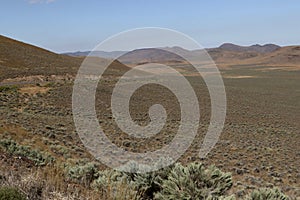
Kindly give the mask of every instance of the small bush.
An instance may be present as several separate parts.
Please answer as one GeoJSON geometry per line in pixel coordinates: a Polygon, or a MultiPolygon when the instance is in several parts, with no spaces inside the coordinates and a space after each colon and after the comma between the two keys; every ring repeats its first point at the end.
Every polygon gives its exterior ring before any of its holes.
{"type": "Polygon", "coordinates": [[[54,158],[51,156],[50,155],[41,153],[39,150],[32,150],[30,147],[26,146],[18,145],[15,141],[11,140],[3,139],[5,140],[0,140],[0,146],[1,146],[9,153],[19,156],[23,156],[29,159],[35,163],[35,165],[42,166],[43,166],[54,161],[54,158]]]}
{"type": "Polygon", "coordinates": [[[264,189],[255,190],[249,195],[248,195],[246,199],[249,200],[289,200],[290,198],[284,194],[278,189],[277,188],[273,189],[263,188],[264,189]]]}
{"type": "Polygon", "coordinates": [[[105,194],[110,193],[110,187],[106,187],[109,185],[110,186],[120,185],[120,183],[126,184],[130,188],[134,191],[137,199],[153,199],[155,193],[161,190],[160,184],[162,179],[163,180],[167,178],[170,171],[172,167],[167,167],[154,172],[146,173],[136,173],[140,168],[137,163],[133,162],[126,166],[126,172],[119,171],[115,170],[107,170],[99,172],[99,176],[93,183],[93,187],[105,194]]]}
{"type": "Polygon", "coordinates": [[[153,199],[155,194],[156,193],[162,190],[162,182],[168,178],[169,174],[173,167],[174,166],[168,166],[170,167],[163,168],[157,171],[152,172],[148,173],[135,173],[132,179],[132,184],[135,188],[140,196],[144,199],[153,199]]]}
{"type": "Polygon", "coordinates": [[[97,164],[93,162],[91,162],[84,165],[77,165],[69,167],[67,167],[67,178],[78,183],[82,183],[89,187],[92,182],[99,177],[98,168],[97,164]]]}
{"type": "Polygon", "coordinates": [[[13,85],[9,85],[7,86],[0,86],[0,92],[10,92],[8,91],[16,92],[18,88],[17,86],[13,85]]]}
{"type": "Polygon", "coordinates": [[[102,188],[109,184],[113,182],[124,182],[129,183],[129,177],[124,173],[119,171],[113,170],[103,170],[105,171],[100,171],[99,170],[97,179],[94,180],[93,184],[93,188],[98,190],[102,190],[102,188]]]}
{"type": "Polygon", "coordinates": [[[56,83],[54,82],[49,82],[45,84],[44,87],[55,87],[56,85],[56,83]]]}
{"type": "Polygon", "coordinates": [[[50,145],[50,149],[55,153],[64,157],[65,158],[70,158],[70,153],[69,149],[63,146],[59,145],[50,145]]]}
{"type": "Polygon", "coordinates": [[[114,170],[106,170],[99,172],[99,177],[93,182],[92,187],[97,190],[101,192],[102,196],[101,200],[102,199],[108,199],[108,200],[112,199],[116,200],[117,199],[122,199],[126,200],[137,199],[139,195],[132,184],[130,184],[130,177],[125,173],[114,170]]]}
{"type": "MultiPolygon", "coordinates": [[[[216,198],[214,199],[221,200],[236,200],[235,196],[233,195],[225,197],[224,196],[218,197],[220,198],[216,198]]],[[[213,199],[215,198],[211,198],[211,200],[213,199]]],[[[208,200],[210,200],[209,198],[208,200]]]]}
{"type": "MultiPolygon", "coordinates": [[[[215,167],[213,166],[206,169],[202,164],[192,163],[185,167],[180,164],[178,164],[164,168],[154,172],[146,173],[134,173],[121,172],[114,170],[107,170],[99,172],[99,176],[93,183],[93,187],[105,194],[110,194],[113,190],[111,188],[121,184],[121,183],[127,185],[127,189],[130,188],[136,192],[136,199],[206,199],[215,200],[219,199],[230,200],[235,200],[234,196],[227,197],[223,197],[226,191],[231,188],[232,184],[231,175],[228,173],[224,173],[215,167]]],[[[113,189],[115,194],[117,189],[113,189]]]]}
{"type": "Polygon", "coordinates": [[[26,200],[26,199],[25,195],[18,190],[18,189],[11,187],[1,187],[0,190],[0,200],[26,200]]]}
{"type": "Polygon", "coordinates": [[[162,190],[155,195],[156,199],[203,199],[216,199],[224,194],[229,189],[232,187],[232,179],[230,173],[225,173],[221,172],[217,167],[211,166],[207,169],[205,169],[204,165],[196,163],[192,163],[185,167],[180,164],[176,164],[169,174],[168,178],[162,181],[161,186],[162,190]]]}

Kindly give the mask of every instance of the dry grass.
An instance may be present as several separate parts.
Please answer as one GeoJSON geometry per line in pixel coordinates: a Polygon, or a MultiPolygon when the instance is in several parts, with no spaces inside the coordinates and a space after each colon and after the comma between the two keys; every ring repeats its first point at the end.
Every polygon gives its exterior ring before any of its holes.
{"type": "Polygon", "coordinates": [[[70,200],[81,199],[91,199],[89,200],[99,199],[100,195],[98,192],[81,186],[81,185],[71,183],[65,181],[64,174],[63,170],[58,167],[54,166],[49,166],[42,168],[33,168],[29,171],[25,172],[24,170],[22,173],[13,171],[1,170],[2,171],[0,175],[6,178],[0,182],[0,186],[9,186],[18,188],[22,192],[30,199],[35,200],[41,199],[50,200],[59,200],[66,199],[70,200]]]}
{"type": "Polygon", "coordinates": [[[99,190],[91,189],[82,186],[82,185],[69,182],[66,181],[64,172],[61,168],[53,166],[49,166],[42,168],[32,169],[27,172],[18,173],[13,171],[9,172],[1,169],[1,177],[6,177],[2,182],[0,178],[0,186],[8,186],[17,188],[23,193],[31,200],[37,200],[41,199],[46,200],[77,200],[81,199],[92,200],[97,200],[101,199],[106,200],[128,200],[137,199],[137,192],[135,191],[124,182],[112,182],[108,184],[105,188],[99,188],[99,190]]]}
{"type": "Polygon", "coordinates": [[[102,188],[102,190],[101,199],[110,200],[133,200],[138,199],[138,196],[137,192],[124,181],[117,182],[113,182],[109,181],[105,188],[102,188]]]}
{"type": "Polygon", "coordinates": [[[226,75],[222,77],[227,78],[238,79],[249,78],[256,78],[253,76],[232,76],[226,75]]]}
{"type": "Polygon", "coordinates": [[[32,95],[36,95],[38,93],[46,93],[52,88],[47,87],[31,86],[26,86],[28,87],[23,87],[19,89],[20,93],[24,94],[26,93],[32,95]]]}

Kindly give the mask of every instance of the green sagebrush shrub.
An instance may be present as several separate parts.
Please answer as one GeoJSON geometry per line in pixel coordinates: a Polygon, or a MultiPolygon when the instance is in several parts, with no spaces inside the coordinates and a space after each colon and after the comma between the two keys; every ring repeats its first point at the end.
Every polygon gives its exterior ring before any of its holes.
{"type": "Polygon", "coordinates": [[[0,92],[11,92],[9,91],[13,92],[16,92],[18,89],[19,88],[15,85],[10,85],[6,86],[0,86],[0,92]]]}
{"type": "Polygon", "coordinates": [[[11,187],[0,187],[0,200],[26,200],[26,196],[19,191],[18,189],[11,187]]]}
{"type": "Polygon", "coordinates": [[[180,164],[173,165],[150,173],[135,173],[133,169],[130,173],[113,170],[107,170],[99,172],[99,176],[93,183],[93,187],[108,193],[107,189],[111,191],[111,187],[106,187],[109,185],[113,185],[116,183],[124,183],[136,192],[136,199],[208,199],[215,200],[213,199],[233,200],[235,197],[221,197],[232,185],[231,174],[221,172],[220,170],[213,166],[206,169],[202,164],[192,163],[190,165],[184,166],[180,164]]]}
{"type": "Polygon", "coordinates": [[[126,183],[130,188],[136,192],[136,199],[153,199],[155,193],[161,190],[161,184],[160,186],[161,181],[167,178],[169,173],[173,166],[165,167],[167,168],[161,168],[162,162],[160,160],[156,165],[159,170],[147,173],[138,173],[139,169],[148,166],[140,166],[136,163],[132,162],[127,165],[125,172],[113,170],[106,170],[99,173],[99,178],[93,182],[94,187],[101,189],[106,188],[106,185],[111,185],[118,182],[126,183]]]}
{"type": "Polygon", "coordinates": [[[222,172],[217,168],[215,166],[211,166],[206,169],[203,164],[197,163],[191,163],[185,167],[178,163],[174,167],[170,172],[167,178],[161,181],[160,186],[163,189],[155,194],[155,199],[191,199],[189,200],[198,199],[212,199],[220,199],[218,198],[225,194],[226,191],[232,187],[232,181],[231,174],[222,172]]]}
{"type": "Polygon", "coordinates": [[[100,172],[99,171],[98,177],[92,184],[92,188],[97,189],[95,190],[101,191],[102,197],[101,199],[122,199],[126,200],[139,199],[139,195],[132,184],[131,185],[130,177],[126,173],[114,170],[105,170],[100,172]]]}
{"type": "Polygon", "coordinates": [[[281,192],[279,189],[275,188],[274,189],[262,188],[263,189],[255,190],[252,193],[246,197],[246,200],[289,200],[290,198],[281,192]]]}
{"type": "Polygon", "coordinates": [[[94,180],[98,178],[99,174],[98,170],[98,166],[97,163],[93,162],[90,162],[83,165],[68,166],[66,176],[67,174],[67,178],[75,182],[85,184],[85,186],[90,186],[90,185],[94,180]]]}
{"type": "Polygon", "coordinates": [[[32,149],[28,146],[18,145],[15,141],[6,139],[2,139],[4,140],[0,140],[0,147],[4,148],[6,152],[10,153],[17,156],[22,156],[27,158],[35,163],[35,165],[42,166],[46,165],[49,163],[50,163],[54,162],[54,158],[50,155],[46,153],[43,153],[38,150],[34,150],[32,149]]]}

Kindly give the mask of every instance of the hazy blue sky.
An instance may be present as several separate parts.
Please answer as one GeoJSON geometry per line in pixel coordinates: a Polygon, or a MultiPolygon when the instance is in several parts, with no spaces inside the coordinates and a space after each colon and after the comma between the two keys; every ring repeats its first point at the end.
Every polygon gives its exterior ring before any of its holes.
{"type": "Polygon", "coordinates": [[[1,0],[0,9],[0,34],[43,47],[56,52],[83,50],[89,50],[106,38],[121,31],[141,27],[163,27],[177,30],[192,37],[205,47],[217,46],[225,42],[230,42],[242,45],[273,43],[283,45],[300,44],[300,0],[199,0],[118,0],[5,0],[1,0]]]}

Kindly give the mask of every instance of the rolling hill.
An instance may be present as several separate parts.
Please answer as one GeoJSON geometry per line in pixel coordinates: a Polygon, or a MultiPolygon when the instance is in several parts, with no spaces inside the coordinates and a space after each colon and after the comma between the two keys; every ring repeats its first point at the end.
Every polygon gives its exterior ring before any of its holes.
{"type": "Polygon", "coordinates": [[[59,74],[72,73],[76,71],[80,65],[83,59],[81,58],[75,58],[64,55],[56,54],[47,50],[31,45],[21,42],[2,36],[0,36],[0,80],[6,77],[13,77],[31,75],[44,75],[59,74]]]}
{"type": "Polygon", "coordinates": [[[218,48],[220,49],[232,51],[243,52],[252,52],[263,53],[267,53],[272,52],[278,49],[280,49],[280,46],[274,44],[270,44],[260,45],[259,44],[248,46],[241,46],[230,43],[224,43],[218,48]]]}
{"type": "Polygon", "coordinates": [[[270,53],[264,54],[259,55],[259,56],[246,59],[241,62],[243,64],[249,64],[249,63],[258,65],[273,66],[283,66],[300,67],[300,46],[286,46],[288,47],[283,47],[277,50],[270,53]]]}
{"type": "MultiPolygon", "coordinates": [[[[229,43],[225,43],[218,47],[206,49],[208,53],[219,67],[226,67],[236,65],[254,65],[295,67],[300,66],[300,46],[291,46],[281,47],[274,44],[258,45],[258,44],[246,47],[247,46],[241,46],[229,43]]],[[[128,52],[124,51],[117,51],[109,52],[95,51],[90,55],[97,56],[101,55],[106,58],[115,57],[124,54],[118,59],[123,63],[130,64],[134,63],[137,64],[139,63],[154,62],[171,63],[169,62],[180,63],[184,60],[175,54],[179,53],[182,55],[192,58],[196,58],[202,50],[187,50],[180,47],[163,47],[161,48],[155,48],[139,49],[128,52]]],[[[77,56],[75,55],[86,56],[92,52],[68,53],[68,55],[77,56]]]]}
{"type": "Polygon", "coordinates": [[[79,57],[83,56],[84,57],[90,55],[88,56],[92,56],[104,58],[115,58],[125,53],[127,53],[127,51],[114,51],[110,52],[100,51],[79,51],[75,52],[71,52],[63,53],[63,55],[67,55],[75,57],[79,57]]]}
{"type": "MultiPolygon", "coordinates": [[[[57,54],[47,50],[28,44],[0,35],[0,81],[7,78],[11,78],[27,76],[41,75],[45,76],[54,75],[63,75],[68,74],[72,75],[76,74],[79,67],[84,59],[84,57],[72,57],[67,55],[57,54]]],[[[127,67],[116,61],[113,64],[114,67],[122,69],[126,69],[127,67]]],[[[103,58],[98,58],[99,61],[103,58]]]]}

